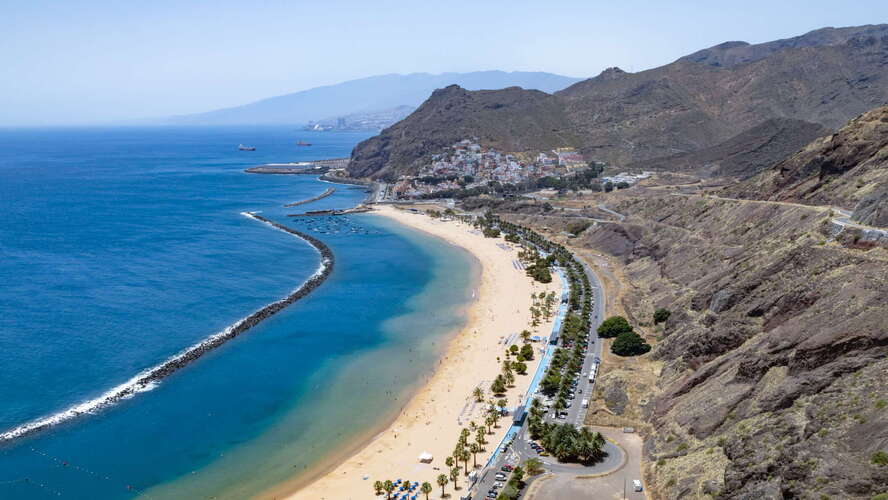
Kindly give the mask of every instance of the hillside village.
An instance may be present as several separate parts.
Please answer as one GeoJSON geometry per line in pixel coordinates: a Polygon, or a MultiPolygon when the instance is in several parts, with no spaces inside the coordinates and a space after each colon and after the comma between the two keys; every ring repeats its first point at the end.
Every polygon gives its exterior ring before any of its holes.
{"type": "MultiPolygon", "coordinates": [[[[579,171],[591,167],[579,152],[572,148],[560,148],[541,152],[505,153],[492,148],[486,148],[479,144],[477,138],[462,140],[452,145],[444,152],[432,155],[429,162],[420,169],[417,175],[401,175],[391,189],[392,196],[398,199],[430,198],[460,190],[468,190],[485,187],[493,183],[505,185],[524,185],[547,177],[558,178],[575,175],[579,171]]],[[[628,186],[651,174],[645,173],[634,175],[624,172],[615,176],[602,178],[601,182],[623,183],[628,186]]]]}

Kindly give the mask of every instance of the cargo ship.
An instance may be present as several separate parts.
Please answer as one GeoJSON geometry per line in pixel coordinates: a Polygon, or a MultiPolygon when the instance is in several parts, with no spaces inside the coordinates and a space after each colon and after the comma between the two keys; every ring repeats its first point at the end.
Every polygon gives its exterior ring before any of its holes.
{"type": "Polygon", "coordinates": [[[242,144],[239,144],[238,149],[240,151],[254,151],[257,149],[254,147],[250,146],[246,146],[242,144]]]}
{"type": "Polygon", "coordinates": [[[295,144],[298,146],[310,146],[313,144],[305,142],[301,140],[300,140],[295,144]]]}

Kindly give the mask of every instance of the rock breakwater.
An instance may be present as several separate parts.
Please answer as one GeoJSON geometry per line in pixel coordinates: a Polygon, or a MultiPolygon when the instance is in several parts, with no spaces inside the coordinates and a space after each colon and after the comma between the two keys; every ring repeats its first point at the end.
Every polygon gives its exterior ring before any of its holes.
{"type": "Polygon", "coordinates": [[[314,197],[298,201],[284,205],[284,207],[292,207],[308,203],[322,199],[329,196],[335,192],[335,188],[330,187],[321,194],[314,197]]]}
{"type": "Polygon", "coordinates": [[[254,213],[244,212],[243,215],[295,236],[309,243],[320,255],[321,261],[315,273],[287,296],[269,304],[241,319],[219,332],[173,356],[158,365],[145,370],[123,383],[107,391],[98,397],[76,405],[58,413],[28,422],[0,434],[0,443],[29,435],[86,414],[94,413],[141,392],[145,392],[155,387],[160,381],[241,334],[309,294],[328,278],[334,267],[334,253],[325,243],[307,234],[290,228],[254,213]]]}

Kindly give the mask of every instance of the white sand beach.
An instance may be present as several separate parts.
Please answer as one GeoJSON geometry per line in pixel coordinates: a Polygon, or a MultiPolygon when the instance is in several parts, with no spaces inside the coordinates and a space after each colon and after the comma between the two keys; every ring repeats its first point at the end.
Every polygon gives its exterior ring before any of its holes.
{"type": "MultiPolygon", "coordinates": [[[[536,283],[516,266],[518,250],[506,244],[502,238],[485,238],[470,226],[457,221],[441,221],[422,214],[408,212],[382,205],[375,212],[464,248],[473,254],[481,264],[479,287],[474,301],[468,306],[466,326],[453,336],[440,362],[426,385],[420,388],[385,430],[359,445],[357,452],[319,477],[307,483],[305,478],[275,487],[259,497],[322,500],[353,500],[374,498],[373,483],[377,480],[398,479],[431,483],[441,495],[434,478],[446,470],[444,460],[452,451],[462,429],[472,421],[483,426],[484,405],[475,403],[471,392],[479,385],[489,398],[489,386],[501,370],[497,357],[502,358],[509,345],[522,343],[519,332],[528,328],[535,334],[548,335],[552,327],[551,319],[536,328],[530,328],[531,293],[554,291],[559,294],[561,285],[556,274],[551,284],[536,283]],[[419,463],[418,456],[426,451],[435,458],[428,464],[419,463]]],[[[539,344],[534,344],[537,356],[528,365],[527,375],[516,375],[516,384],[506,393],[510,407],[520,404],[539,361],[539,344]]],[[[485,463],[512,421],[505,416],[500,425],[487,439],[486,451],[477,455],[479,465],[485,463]]],[[[459,478],[458,483],[464,493],[465,478],[459,478]]],[[[445,489],[454,493],[452,483],[445,489]]]]}

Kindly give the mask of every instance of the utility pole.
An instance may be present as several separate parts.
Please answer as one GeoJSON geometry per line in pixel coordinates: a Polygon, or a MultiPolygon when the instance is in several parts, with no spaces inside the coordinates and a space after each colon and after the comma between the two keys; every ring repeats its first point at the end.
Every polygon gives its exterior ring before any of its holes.
{"type": "Polygon", "coordinates": [[[624,475],[623,494],[623,500],[626,500],[626,480],[625,473],[624,471],[624,475]]]}

